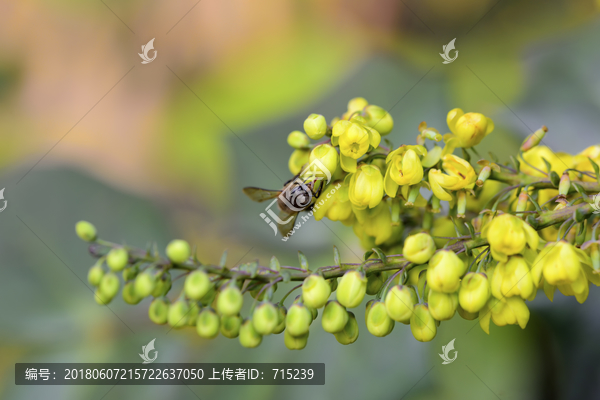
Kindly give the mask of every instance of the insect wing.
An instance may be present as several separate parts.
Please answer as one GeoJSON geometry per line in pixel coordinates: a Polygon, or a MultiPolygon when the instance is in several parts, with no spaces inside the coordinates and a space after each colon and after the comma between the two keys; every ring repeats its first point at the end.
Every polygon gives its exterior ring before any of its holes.
{"type": "Polygon", "coordinates": [[[263,189],[255,187],[244,187],[243,191],[250,199],[257,202],[261,202],[272,199],[276,198],[282,192],[279,190],[271,190],[263,189]]]}
{"type": "Polygon", "coordinates": [[[298,214],[299,213],[284,210],[280,210],[279,214],[279,218],[284,221],[287,221],[291,216],[292,218],[287,223],[283,224],[278,224],[278,230],[283,237],[287,236],[294,227],[298,214]]]}

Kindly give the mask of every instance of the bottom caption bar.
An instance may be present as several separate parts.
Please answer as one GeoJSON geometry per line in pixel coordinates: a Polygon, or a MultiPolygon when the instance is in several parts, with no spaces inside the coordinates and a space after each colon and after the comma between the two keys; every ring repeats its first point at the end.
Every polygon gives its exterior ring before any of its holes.
{"type": "Polygon", "coordinates": [[[325,363],[241,363],[237,364],[215,363],[154,363],[150,366],[137,363],[16,363],[15,368],[15,385],[22,385],[325,385],[325,363]]]}

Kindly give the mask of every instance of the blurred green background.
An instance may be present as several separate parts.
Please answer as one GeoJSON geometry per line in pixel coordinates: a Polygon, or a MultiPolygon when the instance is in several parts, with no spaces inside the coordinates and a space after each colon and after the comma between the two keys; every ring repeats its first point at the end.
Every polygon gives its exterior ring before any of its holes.
{"type": "MultiPolygon", "coordinates": [[[[240,192],[245,185],[276,188],[289,178],[287,137],[313,111],[331,118],[344,112],[348,99],[359,96],[390,110],[397,126],[389,137],[395,144],[413,143],[421,120],[445,132],[447,111],[455,107],[492,116],[497,128],[481,145],[504,158],[515,152],[522,137],[544,124],[551,129],[545,142],[555,150],[575,152],[600,141],[599,1],[435,0],[313,1],[182,0],[124,1],[26,0],[0,3],[0,183],[9,207],[0,214],[0,310],[0,399],[206,399],[210,398],[315,399],[583,399],[600,398],[599,292],[593,289],[585,305],[557,294],[553,305],[541,294],[531,305],[532,316],[527,329],[493,327],[490,337],[460,317],[444,323],[432,343],[415,342],[408,327],[399,324],[391,335],[377,339],[365,330],[363,308],[356,310],[362,333],[355,345],[341,346],[315,322],[306,350],[287,351],[280,336],[267,337],[258,349],[243,349],[235,339],[201,340],[193,330],[168,332],[169,327],[153,325],[147,318],[148,300],[131,307],[118,298],[107,309],[96,305],[85,277],[93,260],[74,232],[74,223],[83,218],[96,224],[103,239],[140,246],[156,240],[161,250],[172,237],[185,238],[197,246],[200,260],[216,263],[227,248],[230,265],[275,256],[288,265],[297,265],[296,251],[303,250],[312,266],[332,264],[332,244],[340,249],[345,262],[354,262],[361,250],[350,228],[332,222],[311,222],[284,244],[258,217],[265,207],[252,202],[240,192]],[[14,386],[14,362],[139,362],[140,347],[155,337],[160,362],[325,362],[326,386],[206,386],[106,386],[14,386]],[[438,353],[454,337],[459,356],[453,364],[442,365],[438,353]],[[459,56],[452,64],[442,65],[442,46],[455,38],[459,56]],[[153,37],[157,59],[143,66],[137,53],[153,37]]],[[[286,292],[283,284],[275,298],[286,292]]]]}

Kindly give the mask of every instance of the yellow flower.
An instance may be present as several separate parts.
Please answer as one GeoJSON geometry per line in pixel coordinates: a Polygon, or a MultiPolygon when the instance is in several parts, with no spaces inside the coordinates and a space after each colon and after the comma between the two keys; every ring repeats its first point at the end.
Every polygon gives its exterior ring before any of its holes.
{"type": "Polygon", "coordinates": [[[374,208],[380,203],[383,197],[383,179],[379,168],[373,165],[362,165],[356,172],[348,176],[350,178],[349,189],[349,198],[351,202],[357,209],[374,208]]]}
{"type": "Polygon", "coordinates": [[[530,312],[524,301],[521,297],[510,297],[503,302],[493,297],[491,297],[486,305],[481,310],[479,313],[479,317],[480,327],[489,335],[489,325],[491,319],[497,326],[514,325],[518,324],[524,330],[530,317],[530,312]]]}
{"type": "Polygon", "coordinates": [[[451,154],[447,154],[441,159],[443,160],[442,167],[446,174],[439,170],[433,168],[429,172],[429,183],[434,194],[439,200],[452,201],[452,196],[445,190],[454,191],[464,189],[473,189],[477,176],[473,168],[466,160],[451,154]]]}
{"type": "Polygon", "coordinates": [[[560,176],[566,169],[571,167],[573,162],[573,158],[571,155],[564,153],[555,153],[549,148],[545,146],[537,146],[524,153],[520,163],[520,171],[528,175],[539,177],[546,177],[543,173],[537,170],[540,170],[546,172],[547,168],[545,164],[544,159],[550,163],[552,171],[556,172],[560,176]]]}
{"type": "Polygon", "coordinates": [[[453,148],[460,147],[472,147],[480,143],[483,138],[494,130],[494,124],[491,119],[479,113],[464,113],[460,108],[455,108],[448,113],[447,118],[447,123],[452,134],[448,134],[444,136],[444,140],[448,146],[453,148]]]}
{"type": "Polygon", "coordinates": [[[381,301],[374,301],[368,308],[368,313],[366,316],[366,322],[367,328],[372,335],[379,337],[383,337],[391,333],[395,323],[389,316],[386,310],[385,304],[381,301]]]}
{"type": "Polygon", "coordinates": [[[348,194],[349,188],[348,184],[342,184],[339,182],[333,182],[324,188],[320,196],[315,203],[313,215],[317,221],[321,220],[324,216],[333,221],[340,221],[346,225],[352,224],[353,219],[353,213],[352,206],[348,194]],[[323,200],[323,204],[321,204],[321,200],[323,200]]]}
{"type": "Polygon", "coordinates": [[[427,155],[427,150],[422,146],[408,146],[404,145],[399,148],[389,153],[386,159],[387,168],[385,178],[385,190],[387,195],[391,197],[395,197],[399,186],[410,185],[414,185],[422,181],[423,175],[423,168],[419,155],[423,157],[427,155]]]}
{"type": "MultiPolygon", "coordinates": [[[[589,159],[592,159],[596,164],[600,165],[600,145],[594,145],[587,148],[573,158],[575,163],[574,168],[580,171],[584,171],[595,172],[589,159]]],[[[589,181],[593,182],[595,179],[587,175],[583,175],[581,180],[585,181],[589,181]]]]}
{"type": "Polygon", "coordinates": [[[390,288],[385,298],[385,302],[386,310],[390,318],[394,320],[405,324],[409,323],[416,302],[413,296],[416,292],[407,286],[397,285],[390,288]]]}
{"type": "Polygon", "coordinates": [[[521,253],[524,249],[526,244],[532,249],[536,250],[539,242],[538,233],[528,224],[522,220],[510,214],[502,214],[492,219],[492,221],[484,226],[481,233],[482,237],[487,238],[490,245],[493,258],[498,261],[507,262],[508,256],[521,253]]]}
{"type": "Polygon", "coordinates": [[[354,209],[356,220],[354,227],[355,234],[361,239],[365,239],[365,235],[369,237],[374,237],[374,245],[380,245],[385,242],[391,237],[393,233],[390,209],[385,202],[381,202],[378,206],[373,209],[354,209]]]}
{"type": "Polygon", "coordinates": [[[381,139],[380,134],[376,130],[365,125],[366,122],[364,118],[355,115],[350,121],[344,120],[339,121],[334,125],[332,133],[332,144],[339,144],[341,156],[340,159],[343,170],[349,172],[355,172],[357,163],[356,160],[365,154],[368,150],[369,146],[378,147],[381,139]]]}
{"type": "Polygon", "coordinates": [[[586,275],[582,263],[590,265],[591,261],[585,252],[563,240],[558,242],[548,244],[538,255],[534,261],[531,273],[535,283],[538,284],[543,276],[545,282],[554,286],[577,284],[573,287],[574,293],[582,293],[586,289],[582,286],[587,286],[587,278],[585,285],[580,285],[582,282],[581,277],[586,275]]]}
{"type": "Polygon", "coordinates": [[[528,299],[534,294],[537,289],[537,285],[533,280],[528,263],[523,256],[511,256],[507,262],[501,262],[496,266],[491,282],[491,290],[493,295],[497,298],[503,301],[508,297],[519,296],[524,299],[528,299]]]}
{"type": "Polygon", "coordinates": [[[325,134],[327,130],[327,123],[324,116],[317,114],[312,114],[304,121],[304,129],[306,133],[311,139],[316,140],[322,138],[325,134]]]}

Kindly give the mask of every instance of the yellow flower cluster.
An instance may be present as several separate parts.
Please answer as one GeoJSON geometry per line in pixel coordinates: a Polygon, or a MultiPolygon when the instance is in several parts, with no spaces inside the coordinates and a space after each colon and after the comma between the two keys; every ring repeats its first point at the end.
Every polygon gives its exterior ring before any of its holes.
{"type": "Polygon", "coordinates": [[[305,211],[318,220],[325,218],[350,226],[366,251],[361,264],[345,264],[336,249],[335,265],[309,270],[307,257],[299,254],[300,268],[280,266],[275,258],[267,268],[254,263],[228,268],[200,263],[186,241],[175,240],[166,248],[166,259],[147,251],[116,245],[98,238],[94,225],[81,221],[75,228],[81,239],[93,243],[89,250],[100,260],[89,270],[88,281],[95,288],[96,300],[103,305],[111,301],[121,288],[117,272],[123,275],[123,301],[135,305],[150,295],[154,298],[147,313],[153,322],[179,328],[193,325],[201,338],[213,338],[220,334],[228,338],[238,338],[243,347],[256,347],[269,335],[282,334],[286,348],[298,350],[306,347],[312,322],[320,315],[323,330],[332,334],[339,343],[346,345],[356,342],[360,327],[351,309],[362,305],[367,296],[375,296],[366,301],[365,322],[367,330],[377,338],[391,334],[397,322],[409,325],[414,338],[423,342],[433,340],[441,323],[458,315],[465,320],[477,320],[482,330],[489,334],[492,321],[496,326],[517,325],[525,329],[531,314],[526,302],[533,300],[541,289],[552,302],[556,291],[582,304],[588,298],[591,288],[600,284],[600,145],[593,145],[576,154],[555,153],[541,142],[549,130],[544,126],[527,137],[507,164],[491,153],[489,159],[471,160],[480,154],[474,147],[495,129],[493,121],[482,114],[454,109],[447,114],[448,133],[443,135],[425,122],[418,123],[416,143],[396,146],[383,137],[391,133],[395,122],[387,111],[360,98],[351,99],[345,112],[328,123],[323,115],[310,114],[304,123],[304,132],[292,131],[286,140],[294,149],[288,165],[295,178],[281,191],[267,191],[252,187],[243,191],[257,202],[277,198],[277,205],[260,216],[271,228],[283,231],[295,223],[291,217],[305,211]],[[302,292],[287,309],[284,303],[291,291],[283,296],[277,305],[273,300],[279,282],[302,281],[302,292]],[[179,297],[168,296],[173,268],[185,271],[183,290],[179,297]],[[249,315],[242,319],[245,292],[254,297],[249,315]],[[295,200],[293,210],[288,199],[289,191],[295,200]],[[293,223],[276,227],[283,220],[293,223]],[[462,158],[453,153],[460,147],[462,158]]]}

